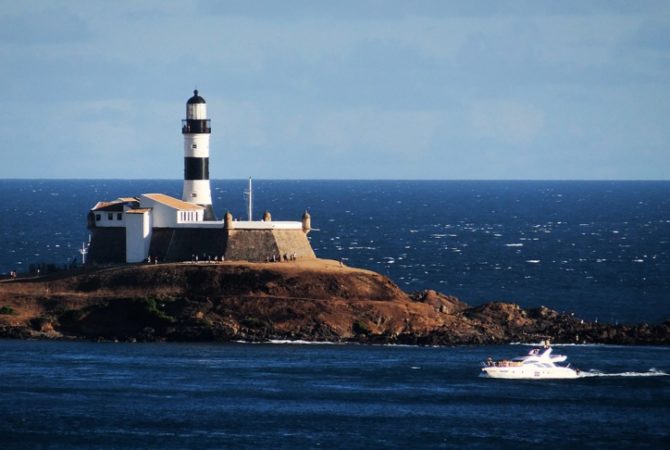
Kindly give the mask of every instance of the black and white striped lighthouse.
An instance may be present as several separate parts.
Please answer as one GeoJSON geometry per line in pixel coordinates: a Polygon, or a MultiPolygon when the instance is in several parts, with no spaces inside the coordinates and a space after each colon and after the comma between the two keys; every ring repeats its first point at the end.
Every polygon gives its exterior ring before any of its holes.
{"type": "Polygon", "coordinates": [[[186,110],[186,118],[182,122],[182,133],[184,137],[184,182],[182,199],[186,202],[197,204],[205,207],[204,220],[216,220],[212,206],[211,191],[209,179],[209,145],[211,129],[210,119],[207,118],[206,103],[196,89],[193,96],[187,101],[186,110]]]}

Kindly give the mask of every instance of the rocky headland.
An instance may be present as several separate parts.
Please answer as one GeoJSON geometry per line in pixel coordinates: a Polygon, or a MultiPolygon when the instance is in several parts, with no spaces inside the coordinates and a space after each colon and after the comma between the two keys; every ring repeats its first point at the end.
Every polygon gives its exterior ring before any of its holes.
{"type": "Polygon", "coordinates": [[[375,272],[342,266],[338,262],[318,259],[275,263],[252,263],[236,262],[191,264],[128,265],[0,282],[0,338],[75,339],[133,341],[248,341],[291,340],[396,344],[443,345],[537,342],[547,338],[560,343],[670,344],[670,320],[658,324],[619,325],[591,322],[544,307],[524,309],[512,303],[493,302],[473,307],[455,298],[431,290],[413,293],[405,293],[389,279],[375,272]]]}

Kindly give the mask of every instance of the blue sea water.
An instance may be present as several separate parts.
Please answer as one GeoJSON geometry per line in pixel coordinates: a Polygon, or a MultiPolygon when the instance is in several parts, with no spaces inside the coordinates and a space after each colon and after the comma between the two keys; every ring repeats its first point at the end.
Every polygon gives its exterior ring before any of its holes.
{"type": "Polygon", "coordinates": [[[433,348],[344,345],[172,344],[129,344],[0,340],[0,447],[4,449],[49,448],[57,449],[178,448],[330,448],[473,448],[500,449],[539,448],[665,448],[670,440],[670,348],[662,347],[570,346],[556,348],[583,370],[585,377],[575,380],[549,381],[516,381],[479,378],[479,364],[489,355],[510,357],[528,352],[527,346],[433,348]]]}
{"type": "MultiPolygon", "coordinates": [[[[567,346],[558,348],[586,376],[576,380],[530,382],[479,378],[479,363],[489,356],[510,357],[528,352],[526,346],[431,348],[393,346],[253,344],[133,344],[13,341],[0,340],[0,449],[49,448],[60,449],[123,448],[539,448],[664,448],[670,440],[670,347],[567,346]]],[[[616,322],[659,321],[670,318],[670,182],[259,181],[254,184],[256,215],[269,208],[275,220],[297,220],[308,207],[315,229],[309,236],[318,255],[385,273],[406,290],[436,289],[475,304],[491,300],[508,300],[527,306],[545,305],[587,318],[616,322]]],[[[69,263],[86,237],[85,214],[97,201],[155,191],[180,197],[181,181],[0,180],[0,273],[42,262],[69,263]]],[[[215,211],[243,216],[246,181],[212,181],[215,211]]]]}
{"type": "MultiPolygon", "coordinates": [[[[317,256],[343,260],[349,265],[367,268],[386,274],[405,290],[436,289],[474,305],[493,300],[511,301],[527,307],[545,305],[561,311],[572,312],[585,319],[613,322],[659,322],[670,318],[670,182],[539,181],[294,181],[258,180],[254,182],[255,213],[258,218],[267,208],[276,220],[299,220],[305,208],[310,210],[315,231],[309,235],[317,256]]],[[[182,180],[0,180],[0,274],[14,269],[27,271],[30,264],[45,262],[66,263],[79,256],[77,250],[86,239],[85,214],[97,201],[160,191],[180,198],[182,180]]],[[[214,208],[220,216],[227,210],[242,218],[246,210],[243,195],[247,180],[212,181],[214,208]]]]}

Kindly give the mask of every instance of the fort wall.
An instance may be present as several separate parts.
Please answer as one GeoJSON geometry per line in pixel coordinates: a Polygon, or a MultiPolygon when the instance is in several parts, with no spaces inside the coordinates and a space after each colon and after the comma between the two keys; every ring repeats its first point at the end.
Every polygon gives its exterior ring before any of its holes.
{"type": "MultiPolygon", "coordinates": [[[[300,259],[314,259],[316,256],[306,235],[301,229],[236,229],[214,228],[178,228],[153,228],[147,256],[162,262],[192,261],[196,256],[198,260],[221,259],[236,261],[265,262],[274,258],[278,260],[284,257],[300,259]]],[[[93,230],[89,262],[102,264],[126,262],[126,235],[125,228],[98,228],[93,230]]]]}

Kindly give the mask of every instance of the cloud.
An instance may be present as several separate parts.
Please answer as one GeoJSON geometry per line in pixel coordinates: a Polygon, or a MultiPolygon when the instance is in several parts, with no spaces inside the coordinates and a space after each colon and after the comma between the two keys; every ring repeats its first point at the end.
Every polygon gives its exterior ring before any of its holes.
{"type": "Polygon", "coordinates": [[[433,141],[441,123],[439,113],[431,111],[381,110],[370,108],[360,108],[327,112],[314,120],[310,131],[314,144],[331,151],[342,153],[354,153],[363,150],[383,155],[398,157],[420,157],[420,154],[431,148],[433,141]]]}
{"type": "MultiPolygon", "coordinates": [[[[49,176],[75,175],[71,155],[90,177],[102,171],[110,177],[142,176],[155,160],[157,173],[178,173],[180,148],[179,120],[183,117],[183,103],[197,86],[208,102],[213,123],[212,162],[221,166],[220,174],[277,173],[306,173],[313,177],[332,176],[332,167],[340,167],[337,176],[377,177],[438,176],[483,177],[575,176],[574,161],[588,149],[601,160],[619,161],[633,147],[648,152],[648,170],[667,166],[670,133],[663,119],[670,114],[670,61],[667,56],[670,5],[666,2],[592,1],[545,2],[541,1],[471,2],[364,0],[333,2],[291,1],[284,2],[146,1],[93,2],[78,0],[43,2],[5,2],[0,19],[0,82],[5,88],[0,104],[0,130],[7,138],[7,147],[23,145],[21,136],[28,136],[31,149],[11,155],[13,166],[0,167],[6,175],[32,176],[38,170],[32,161],[39,160],[49,176]]],[[[644,177],[644,167],[621,163],[621,174],[630,169],[631,177],[644,177]]]]}
{"type": "Polygon", "coordinates": [[[309,148],[336,155],[349,155],[363,152],[392,157],[417,157],[431,149],[445,125],[445,119],[442,112],[427,110],[388,110],[370,107],[339,109],[324,109],[312,114],[305,112],[282,113],[279,104],[264,110],[259,109],[251,102],[228,102],[212,124],[217,130],[216,140],[227,149],[258,149],[283,148],[290,152],[294,149],[309,148]]]}
{"type": "Polygon", "coordinates": [[[479,100],[471,105],[470,113],[472,136],[478,136],[507,144],[530,144],[541,134],[545,124],[545,115],[542,110],[530,104],[525,104],[510,100],[479,100]]]}
{"type": "Polygon", "coordinates": [[[280,2],[273,0],[256,0],[252,2],[245,0],[229,0],[225,1],[201,0],[197,4],[198,9],[217,15],[290,19],[306,17],[322,17],[352,20],[364,20],[369,17],[384,18],[415,17],[469,17],[476,18],[499,17],[525,17],[550,14],[556,16],[581,16],[615,12],[619,14],[629,14],[658,9],[663,6],[663,0],[633,2],[626,0],[564,0],[560,1],[544,0],[488,0],[466,1],[422,0],[345,0],[318,2],[311,0],[284,0],[280,2]]]}
{"type": "Polygon", "coordinates": [[[46,44],[51,45],[82,42],[88,40],[92,35],[87,22],[74,14],[61,9],[52,9],[52,10],[33,12],[15,15],[6,15],[0,19],[0,44],[18,44],[22,45],[33,44],[46,44]]]}

